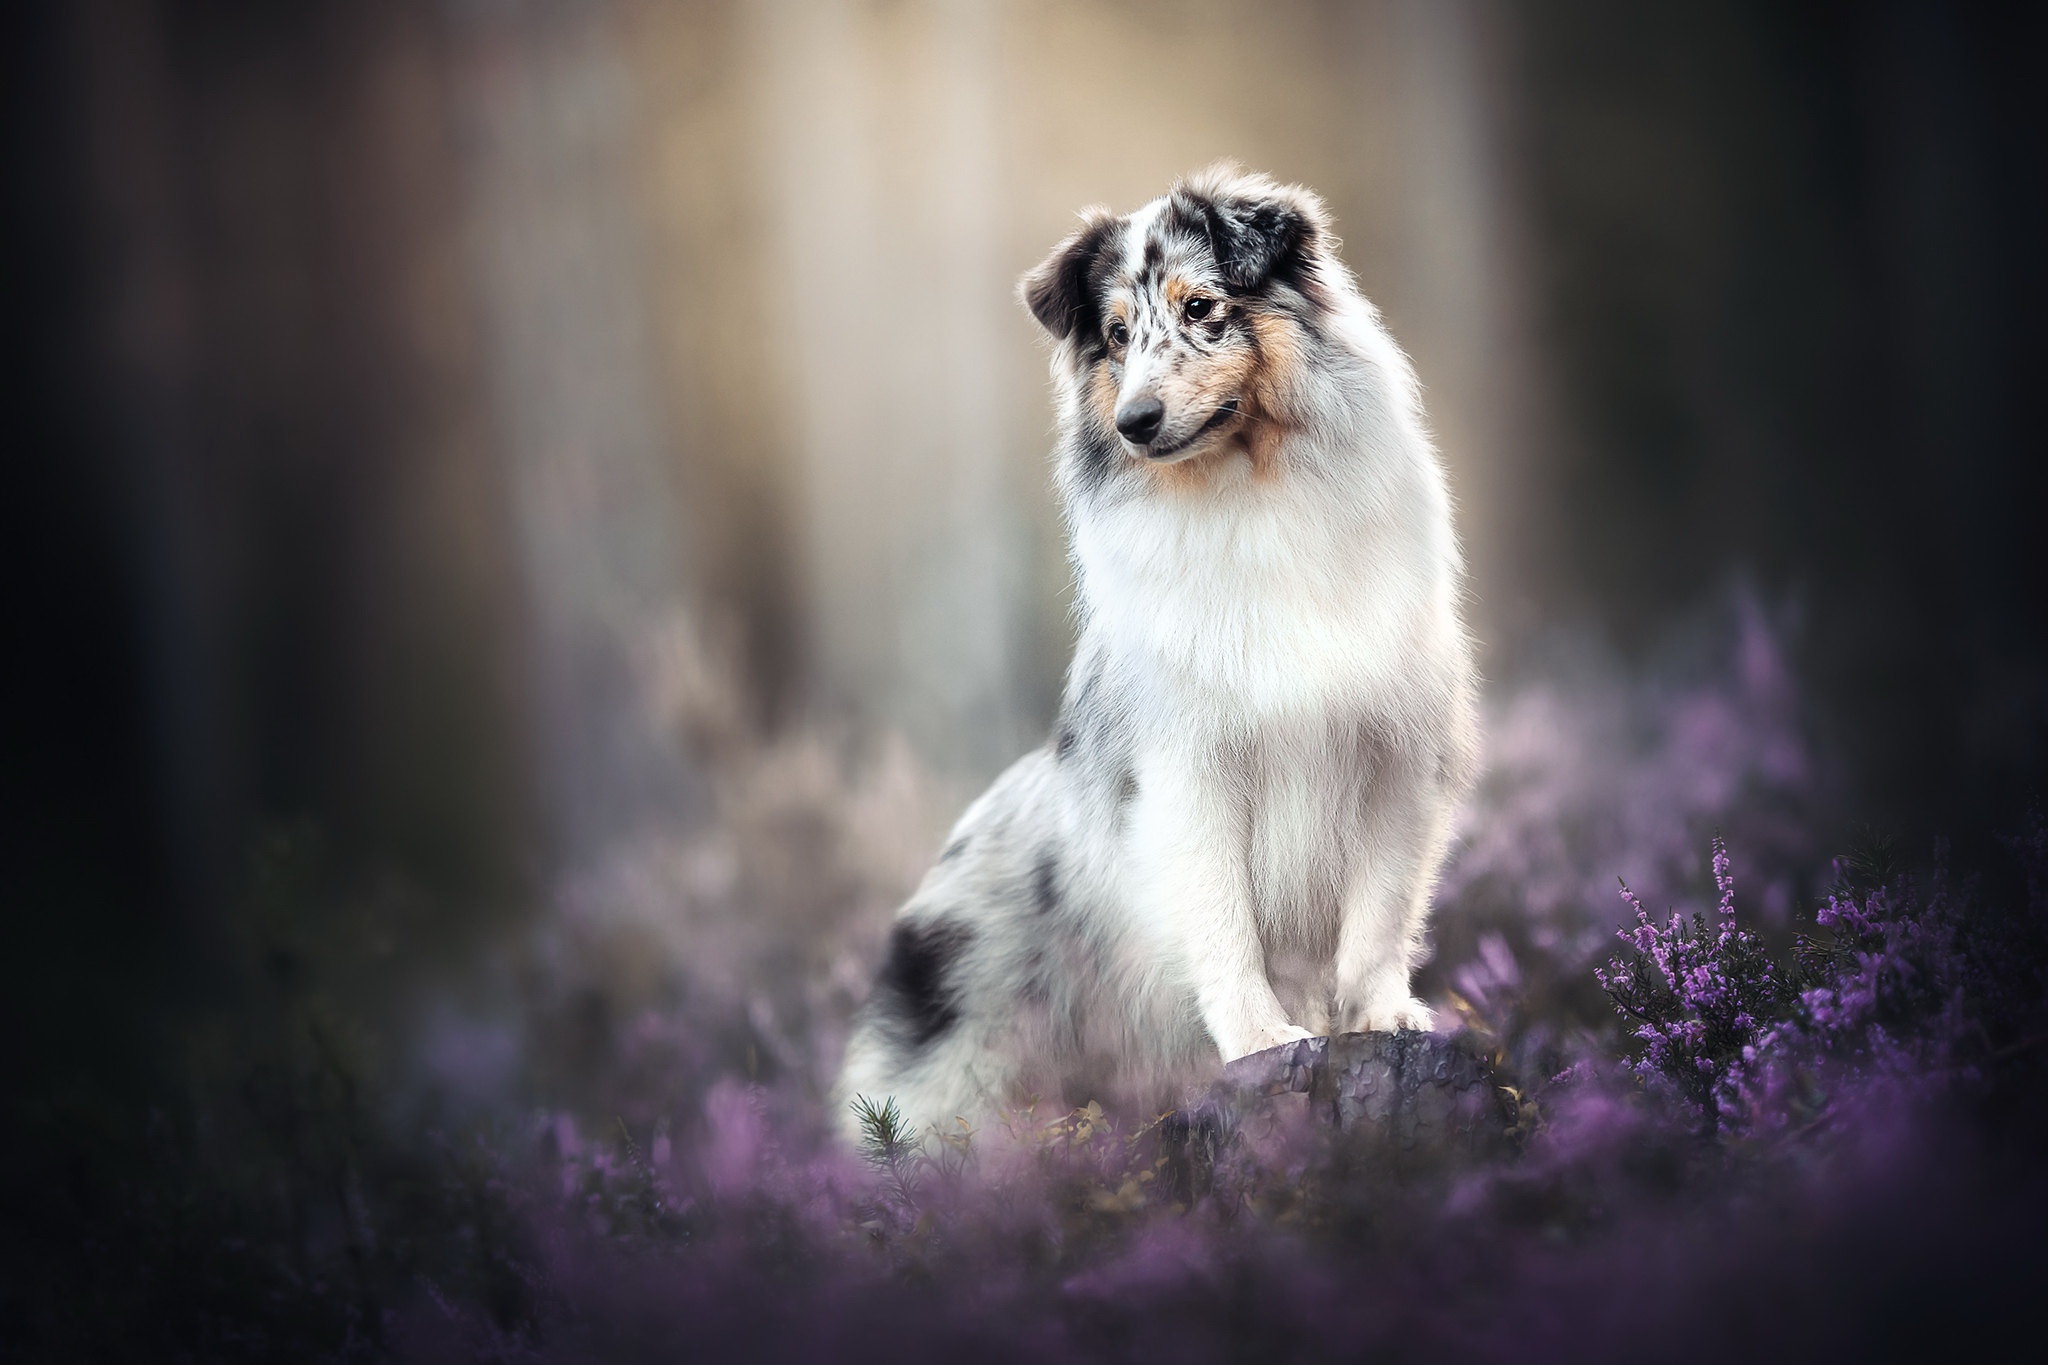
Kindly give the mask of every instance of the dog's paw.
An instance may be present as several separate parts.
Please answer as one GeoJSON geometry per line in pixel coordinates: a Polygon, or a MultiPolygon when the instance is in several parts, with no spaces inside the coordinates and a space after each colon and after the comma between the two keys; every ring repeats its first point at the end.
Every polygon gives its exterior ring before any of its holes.
{"type": "Polygon", "coordinates": [[[1434,1026],[1433,1011],[1416,997],[1408,996],[1366,1009],[1358,1023],[1357,1032],[1432,1031],[1434,1026]]]}
{"type": "Polygon", "coordinates": [[[1226,1050],[1225,1061],[1231,1061],[1289,1043],[1312,1038],[1318,1036],[1305,1029],[1289,1024],[1259,1030],[1243,1041],[1236,1050],[1226,1050]]]}

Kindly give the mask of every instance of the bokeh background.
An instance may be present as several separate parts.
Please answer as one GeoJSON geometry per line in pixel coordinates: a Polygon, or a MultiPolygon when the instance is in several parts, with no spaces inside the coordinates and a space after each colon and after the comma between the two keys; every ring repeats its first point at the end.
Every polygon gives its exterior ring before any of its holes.
{"type": "MultiPolygon", "coordinates": [[[[1046,463],[1051,417],[1039,340],[1011,289],[1088,203],[1134,208],[1183,171],[1229,156],[1325,195],[1353,267],[1417,362],[1457,496],[1502,758],[1578,747],[1589,713],[1627,730],[1631,678],[1729,665],[1798,750],[1744,709],[1709,711],[1718,754],[1752,743],[1772,781],[1828,775],[1814,850],[1852,822],[1986,847],[2040,788],[2048,746],[2042,414],[2044,10],[1912,0],[1870,4],[967,0],[79,1],[10,5],[0,40],[7,340],[0,519],[0,991],[12,1168],[90,1204],[98,1142],[125,1143],[138,1111],[225,1084],[315,1005],[405,1105],[574,1096],[652,1003],[693,996],[692,1028],[756,1071],[826,1066],[885,919],[962,801],[1045,730],[1070,644],[1068,576],[1046,463]]],[[[1733,794],[1723,764],[1686,815],[1710,824],[1733,794]]],[[[1552,821],[1536,783],[1511,838],[1552,821]]],[[[1680,777],[1711,760],[1679,745],[1661,760],[1680,777]]]]}

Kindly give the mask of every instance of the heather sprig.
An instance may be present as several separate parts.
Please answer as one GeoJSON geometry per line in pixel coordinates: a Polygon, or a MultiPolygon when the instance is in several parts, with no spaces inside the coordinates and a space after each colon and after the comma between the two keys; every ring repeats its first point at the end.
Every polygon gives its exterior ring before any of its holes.
{"type": "Polygon", "coordinates": [[[1725,843],[1717,833],[1713,841],[1712,864],[1719,900],[1712,925],[1703,914],[1672,914],[1661,926],[1624,881],[1620,892],[1637,919],[1636,926],[1618,932],[1631,951],[1594,972],[1618,1012],[1633,1022],[1632,1036],[1641,1046],[1631,1070],[1646,1083],[1669,1085],[1695,1110],[1704,1134],[1712,1136],[1730,1122],[1745,1068],[1756,1062],[1757,1045],[1767,1027],[1783,1016],[1796,994],[1758,937],[1736,922],[1733,878],[1725,843]]]}

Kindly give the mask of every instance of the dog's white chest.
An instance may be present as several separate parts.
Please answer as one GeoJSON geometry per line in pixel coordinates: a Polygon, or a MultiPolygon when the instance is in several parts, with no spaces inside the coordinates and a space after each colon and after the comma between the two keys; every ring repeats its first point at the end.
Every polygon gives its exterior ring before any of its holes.
{"type": "Polygon", "coordinates": [[[1083,568],[1091,628],[1103,632],[1110,646],[1170,691],[1189,691],[1252,717],[1322,712],[1384,690],[1397,672],[1414,598],[1398,556],[1362,537],[1347,537],[1301,497],[1273,494],[1180,507],[1170,505],[1120,509],[1100,525],[1077,528],[1077,553],[1083,568]]]}

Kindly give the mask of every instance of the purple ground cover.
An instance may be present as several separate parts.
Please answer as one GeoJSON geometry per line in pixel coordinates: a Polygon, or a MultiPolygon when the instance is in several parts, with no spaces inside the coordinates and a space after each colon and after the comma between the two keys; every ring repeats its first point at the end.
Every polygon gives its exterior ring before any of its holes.
{"type": "MultiPolygon", "coordinates": [[[[28,1357],[485,1360],[1326,1358],[1629,1359],[1956,1351],[2017,1321],[2043,1265],[2038,1147],[2048,978],[2048,823],[2035,811],[2011,842],[2013,864],[1981,882],[1873,839],[1826,857],[1826,774],[1803,740],[1794,691],[1762,612],[1739,605],[1721,666],[1677,680],[1592,671],[1511,692],[1493,714],[1494,764],[1446,880],[1425,991],[1495,1059],[1517,1119],[1509,1155],[1371,1151],[1314,1125],[1281,1123],[1226,1143],[1199,1189],[1185,1181],[1149,1115],[1023,1112],[985,1133],[904,1134],[878,1105],[863,1153],[834,1146],[819,1102],[865,961],[910,859],[877,858],[904,781],[835,778],[812,752],[756,746],[713,834],[582,878],[507,959],[497,1010],[423,1010],[411,1032],[373,1029],[322,992],[279,988],[261,1046],[197,1048],[189,1104],[144,1116],[120,1175],[79,1207],[79,1248],[62,1248],[63,1292],[6,1299],[6,1328],[28,1357]],[[662,906],[690,927],[677,953],[646,937],[662,906]],[[650,958],[672,969],[635,987],[650,958]]],[[[79,1160],[105,1161],[87,1124],[79,1160]]]]}

